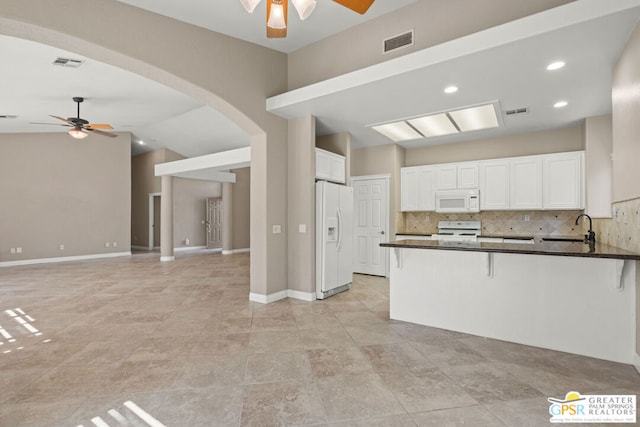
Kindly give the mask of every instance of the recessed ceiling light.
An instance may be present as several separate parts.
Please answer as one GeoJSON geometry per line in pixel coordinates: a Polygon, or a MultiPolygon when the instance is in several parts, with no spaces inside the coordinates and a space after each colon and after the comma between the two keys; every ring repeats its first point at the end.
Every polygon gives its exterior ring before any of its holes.
{"type": "Polygon", "coordinates": [[[144,141],[143,140],[139,140],[138,142],[140,145],[144,145],[144,141]]]}
{"type": "Polygon", "coordinates": [[[460,132],[458,130],[451,121],[446,114],[442,113],[408,120],[410,124],[426,137],[438,136],[451,134],[460,132]]]}
{"type": "Polygon", "coordinates": [[[392,141],[397,142],[421,138],[424,137],[408,124],[403,121],[399,121],[401,122],[397,122],[374,126],[372,128],[382,134],[391,139],[392,141]]]}
{"type": "Polygon", "coordinates": [[[450,94],[454,93],[458,91],[458,87],[456,86],[449,86],[444,89],[444,91],[445,93],[450,94]]]}
{"type": "Polygon", "coordinates": [[[554,108],[562,108],[567,106],[568,104],[568,102],[566,101],[559,101],[554,104],[554,108]]]}
{"type": "Polygon", "coordinates": [[[480,106],[468,108],[463,110],[451,111],[449,114],[455,122],[460,130],[461,131],[471,131],[498,127],[499,125],[493,104],[488,104],[480,106]]]}
{"type": "Polygon", "coordinates": [[[565,62],[561,61],[557,61],[552,63],[547,66],[547,70],[552,71],[560,69],[564,67],[565,66],[565,62]]]}

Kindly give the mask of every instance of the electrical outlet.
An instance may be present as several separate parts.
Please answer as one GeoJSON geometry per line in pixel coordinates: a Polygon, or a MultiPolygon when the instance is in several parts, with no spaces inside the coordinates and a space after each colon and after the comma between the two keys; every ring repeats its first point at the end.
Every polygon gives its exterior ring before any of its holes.
{"type": "Polygon", "coordinates": [[[105,247],[108,247],[106,248],[110,247],[110,243],[109,242],[105,242],[105,247]]]}
{"type": "Polygon", "coordinates": [[[16,248],[10,248],[10,254],[16,254],[16,248]]]}
{"type": "Polygon", "coordinates": [[[59,250],[64,250],[65,248],[64,244],[60,244],[59,246],[59,250]]]}
{"type": "Polygon", "coordinates": [[[299,233],[306,233],[306,224],[299,224],[299,233]]]}
{"type": "Polygon", "coordinates": [[[117,247],[117,241],[113,241],[112,244],[113,247],[117,247]]]}
{"type": "Polygon", "coordinates": [[[524,221],[527,222],[531,221],[530,220],[530,215],[525,215],[524,217],[524,221]]]}
{"type": "Polygon", "coordinates": [[[426,223],[430,223],[430,219],[429,215],[425,215],[423,222],[426,223]]]}
{"type": "Polygon", "coordinates": [[[190,245],[190,239],[188,238],[186,238],[184,242],[185,245],[190,245]]]}
{"type": "Polygon", "coordinates": [[[16,253],[19,254],[21,254],[23,250],[22,251],[22,247],[17,247],[16,249],[16,253]]]}
{"type": "Polygon", "coordinates": [[[279,225],[273,225],[272,228],[272,233],[275,234],[280,234],[281,232],[281,226],[279,225]]]}

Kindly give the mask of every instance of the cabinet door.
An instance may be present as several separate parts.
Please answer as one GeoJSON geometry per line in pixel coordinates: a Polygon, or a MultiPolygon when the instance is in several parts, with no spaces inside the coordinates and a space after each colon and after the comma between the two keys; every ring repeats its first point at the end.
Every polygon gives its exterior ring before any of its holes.
{"type": "Polygon", "coordinates": [[[437,166],[436,171],[436,190],[449,190],[457,188],[457,167],[454,163],[450,165],[443,165],[437,166]]]}
{"type": "Polygon", "coordinates": [[[510,203],[511,209],[542,209],[542,161],[540,157],[536,156],[527,156],[529,157],[517,158],[512,159],[510,163],[511,174],[510,191],[510,203]]]}
{"type": "Polygon", "coordinates": [[[418,207],[420,211],[435,211],[435,185],[436,177],[435,168],[428,166],[423,166],[418,169],[418,184],[419,198],[418,207]]]}
{"type": "Polygon", "coordinates": [[[345,176],[346,175],[345,168],[345,158],[342,156],[316,148],[315,152],[316,158],[316,178],[340,183],[346,183],[345,176]]]}
{"type": "Polygon", "coordinates": [[[401,169],[401,211],[405,212],[410,211],[418,211],[419,209],[420,194],[419,187],[419,167],[407,167],[401,169]]]}
{"type": "Polygon", "coordinates": [[[337,156],[331,156],[329,160],[330,168],[330,172],[331,180],[335,182],[342,183],[346,183],[345,174],[346,176],[345,169],[345,158],[342,156],[335,155],[337,156]]]}
{"type": "Polygon", "coordinates": [[[457,165],[457,189],[475,189],[479,188],[479,172],[478,163],[464,163],[457,165]]]}
{"type": "Polygon", "coordinates": [[[505,160],[498,160],[500,161],[481,162],[479,170],[480,172],[480,204],[481,210],[502,210],[510,208],[510,193],[509,189],[510,173],[510,168],[509,161],[505,160]]]}
{"type": "Polygon", "coordinates": [[[582,152],[576,152],[574,153],[563,153],[544,156],[543,163],[543,209],[584,209],[583,196],[583,156],[582,152]]]}

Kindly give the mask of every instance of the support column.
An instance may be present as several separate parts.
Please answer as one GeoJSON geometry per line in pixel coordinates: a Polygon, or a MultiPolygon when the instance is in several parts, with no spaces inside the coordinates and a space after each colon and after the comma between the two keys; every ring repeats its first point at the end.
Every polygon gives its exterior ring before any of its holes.
{"type": "Polygon", "coordinates": [[[290,120],[288,122],[288,224],[289,231],[288,238],[288,296],[293,298],[311,301],[316,299],[315,280],[315,172],[316,120],[314,116],[310,115],[290,120]]]}
{"type": "Polygon", "coordinates": [[[161,201],[161,256],[160,261],[172,261],[175,259],[174,254],[173,229],[173,177],[168,175],[164,175],[161,182],[162,186],[161,201]]]}
{"type": "Polygon", "coordinates": [[[223,183],[222,186],[223,219],[222,246],[222,254],[229,254],[233,253],[234,246],[233,241],[233,183],[223,183]]]}

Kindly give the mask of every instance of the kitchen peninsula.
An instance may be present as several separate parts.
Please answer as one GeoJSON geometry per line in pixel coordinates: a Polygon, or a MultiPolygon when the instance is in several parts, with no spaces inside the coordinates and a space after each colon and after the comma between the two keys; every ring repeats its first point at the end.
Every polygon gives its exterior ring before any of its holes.
{"type": "Polygon", "coordinates": [[[630,364],[640,365],[636,349],[636,299],[639,294],[638,264],[640,254],[598,243],[586,244],[581,242],[543,241],[537,236],[533,244],[407,240],[385,243],[380,246],[390,247],[390,318],[399,320],[476,335],[630,364]]]}

